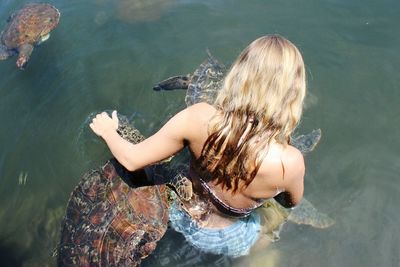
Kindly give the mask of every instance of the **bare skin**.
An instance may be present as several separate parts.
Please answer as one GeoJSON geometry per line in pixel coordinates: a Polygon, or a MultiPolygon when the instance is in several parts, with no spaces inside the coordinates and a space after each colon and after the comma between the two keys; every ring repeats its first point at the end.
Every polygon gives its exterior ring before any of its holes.
{"type": "MultiPolygon", "coordinates": [[[[217,110],[207,103],[198,103],[183,110],[170,119],[160,130],[139,144],[132,144],[120,137],[116,131],[118,124],[117,114],[115,110],[111,118],[104,112],[96,116],[90,125],[91,129],[106,142],[112,153],[121,164],[130,171],[140,169],[167,158],[181,150],[187,143],[194,158],[199,158],[204,144],[209,134],[209,122],[217,110]]],[[[233,194],[219,185],[209,183],[216,195],[230,206],[238,208],[245,208],[254,207],[259,199],[266,199],[274,197],[282,190],[290,197],[292,206],[299,203],[303,195],[304,186],[303,181],[305,169],[303,157],[300,151],[289,145],[285,146],[272,142],[258,172],[249,186],[233,194]]],[[[226,223],[218,223],[219,227],[229,224],[233,221],[228,219],[226,223]]]]}

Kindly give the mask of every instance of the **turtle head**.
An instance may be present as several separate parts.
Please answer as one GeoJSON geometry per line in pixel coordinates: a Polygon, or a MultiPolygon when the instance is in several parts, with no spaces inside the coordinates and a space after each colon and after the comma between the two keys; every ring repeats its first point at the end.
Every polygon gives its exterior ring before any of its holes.
{"type": "Polygon", "coordinates": [[[189,84],[191,80],[191,75],[180,75],[178,76],[174,76],[162,81],[153,87],[153,90],[157,91],[164,90],[184,89],[185,90],[187,89],[189,84]]]}

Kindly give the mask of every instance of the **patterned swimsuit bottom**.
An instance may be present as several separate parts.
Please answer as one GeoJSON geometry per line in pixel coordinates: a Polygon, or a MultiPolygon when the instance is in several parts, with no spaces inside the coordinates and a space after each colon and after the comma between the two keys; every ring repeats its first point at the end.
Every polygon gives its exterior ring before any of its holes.
{"type": "Polygon", "coordinates": [[[176,200],[171,206],[169,210],[170,224],[174,230],[181,233],[190,244],[204,252],[216,254],[223,254],[232,257],[240,257],[248,254],[251,248],[259,238],[261,229],[260,218],[259,214],[255,212],[244,218],[239,218],[232,224],[224,228],[214,229],[216,228],[205,228],[200,226],[185,210],[181,209],[179,204],[176,200]]]}

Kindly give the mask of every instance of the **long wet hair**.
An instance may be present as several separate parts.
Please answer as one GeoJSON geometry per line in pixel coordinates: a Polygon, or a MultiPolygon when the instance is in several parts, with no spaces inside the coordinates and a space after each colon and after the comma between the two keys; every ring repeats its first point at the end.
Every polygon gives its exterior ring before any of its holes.
{"type": "Polygon", "coordinates": [[[302,112],[303,101],[306,93],[306,83],[304,62],[300,53],[296,46],[286,39],[278,35],[269,35],[257,39],[244,49],[232,66],[226,77],[215,102],[217,113],[212,120],[210,126],[210,134],[204,145],[199,159],[201,171],[208,174],[208,181],[215,181],[234,193],[243,186],[247,187],[253,180],[268,150],[269,144],[274,141],[285,146],[287,145],[291,134],[299,122],[302,112]]]}

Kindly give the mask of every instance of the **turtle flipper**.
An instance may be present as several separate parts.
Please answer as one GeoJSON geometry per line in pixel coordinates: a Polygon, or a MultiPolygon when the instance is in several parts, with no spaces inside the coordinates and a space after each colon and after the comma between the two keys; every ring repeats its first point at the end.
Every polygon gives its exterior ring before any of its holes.
{"type": "Polygon", "coordinates": [[[37,44],[35,45],[39,45],[48,40],[50,36],[50,33],[47,34],[43,36],[39,39],[37,44]]]}
{"type": "Polygon", "coordinates": [[[18,47],[19,55],[16,64],[19,69],[24,69],[29,59],[34,47],[30,44],[26,43],[18,47]]]}
{"type": "Polygon", "coordinates": [[[179,76],[174,76],[162,81],[153,87],[153,90],[157,91],[164,90],[170,90],[181,89],[185,90],[188,89],[188,86],[191,81],[191,75],[177,75],[179,76]]]}
{"type": "Polygon", "coordinates": [[[292,209],[285,208],[272,198],[266,201],[261,207],[257,208],[257,213],[261,216],[262,233],[268,236],[271,241],[275,241],[279,240],[280,236],[280,232],[284,223],[288,221],[292,222],[292,223],[309,225],[316,228],[327,228],[333,225],[335,221],[324,213],[320,213],[311,203],[304,198],[299,205],[292,209]]]}
{"type": "Polygon", "coordinates": [[[299,205],[292,209],[288,217],[288,220],[298,224],[310,225],[316,228],[327,228],[333,225],[336,222],[326,214],[319,212],[307,199],[303,198],[299,205]]]}
{"type": "MultiPolygon", "coordinates": [[[[162,176],[162,180],[170,187],[175,191],[181,201],[190,201],[193,196],[193,189],[191,180],[187,176],[189,169],[189,165],[182,163],[173,165],[169,164],[164,164],[161,168],[162,176]]],[[[156,169],[156,173],[158,172],[156,169]]]]}
{"type": "Polygon", "coordinates": [[[0,44],[0,60],[4,60],[14,55],[16,51],[10,50],[6,47],[0,44]]]}
{"type": "Polygon", "coordinates": [[[315,148],[319,141],[321,137],[321,129],[316,129],[309,133],[304,135],[300,135],[296,137],[292,138],[291,137],[290,144],[292,145],[301,151],[302,154],[306,154],[310,152],[315,148]]]}
{"type": "Polygon", "coordinates": [[[166,183],[171,186],[172,186],[175,191],[181,200],[188,201],[192,198],[193,194],[192,182],[185,176],[181,173],[177,173],[171,180],[166,183]]]}

